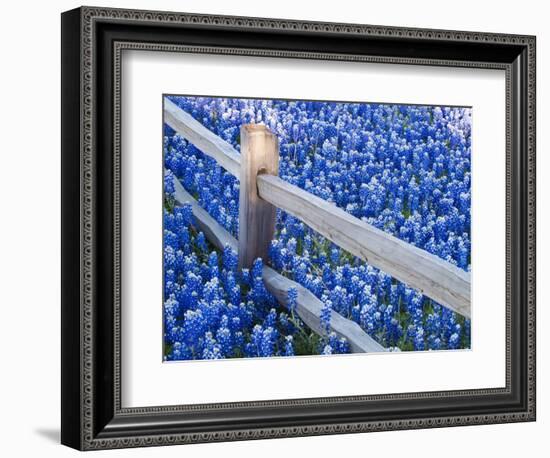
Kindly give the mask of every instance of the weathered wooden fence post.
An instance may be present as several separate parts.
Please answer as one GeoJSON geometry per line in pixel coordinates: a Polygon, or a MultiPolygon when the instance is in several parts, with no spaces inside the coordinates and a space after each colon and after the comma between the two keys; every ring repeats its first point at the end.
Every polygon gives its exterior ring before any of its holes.
{"type": "Polygon", "coordinates": [[[257,257],[267,261],[270,243],[274,235],[276,215],[276,207],[259,197],[257,187],[257,174],[265,174],[278,175],[279,157],[278,139],[266,126],[257,124],[242,125],[240,130],[241,146],[240,191],[239,220],[239,268],[250,268],[257,257]]]}

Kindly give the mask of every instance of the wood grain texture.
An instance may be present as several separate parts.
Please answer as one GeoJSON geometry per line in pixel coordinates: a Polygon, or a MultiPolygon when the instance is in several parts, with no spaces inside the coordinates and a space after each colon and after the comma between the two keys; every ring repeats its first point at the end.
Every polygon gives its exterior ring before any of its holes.
{"type": "MultiPolygon", "coordinates": [[[[320,316],[323,303],[312,293],[301,285],[283,276],[268,266],[264,266],[263,277],[266,287],[281,304],[286,307],[288,290],[294,286],[298,292],[296,312],[306,325],[319,335],[324,335],[325,333],[321,326],[320,316]]],[[[176,201],[180,204],[188,203],[192,206],[195,222],[199,229],[204,232],[207,239],[217,248],[221,250],[228,245],[236,251],[238,247],[238,241],[230,234],[202,208],[194,198],[186,191],[178,180],[174,177],[175,193],[176,201]]],[[[386,349],[373,339],[356,323],[340,315],[335,311],[331,311],[331,328],[338,336],[346,338],[350,346],[352,352],[357,353],[386,351],[386,349]]]]}
{"type": "Polygon", "coordinates": [[[164,122],[167,124],[179,134],[194,145],[205,154],[216,160],[221,166],[233,175],[238,178],[240,174],[240,154],[228,143],[203,126],[200,122],[196,121],[194,118],[165,97],[164,100],[164,122]]]}
{"type": "Polygon", "coordinates": [[[384,232],[358,219],[331,203],[309,193],[274,176],[260,175],[257,178],[259,196],[265,200],[298,218],[319,233],[347,251],[449,308],[466,317],[471,318],[470,301],[470,274],[429,253],[384,232]]]}
{"type": "Polygon", "coordinates": [[[276,219],[276,207],[258,196],[257,189],[257,174],[262,173],[273,175],[278,175],[279,156],[278,139],[266,126],[257,124],[242,125],[240,130],[241,146],[241,157],[239,199],[239,268],[251,268],[255,259],[260,258],[267,262],[270,243],[274,236],[276,219]]]}

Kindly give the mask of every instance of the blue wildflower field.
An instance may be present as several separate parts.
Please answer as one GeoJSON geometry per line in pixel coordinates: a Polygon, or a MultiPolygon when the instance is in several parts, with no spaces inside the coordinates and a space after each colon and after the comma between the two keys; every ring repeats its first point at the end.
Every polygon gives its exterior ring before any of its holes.
{"type": "MultiPolygon", "coordinates": [[[[392,351],[470,349],[470,321],[342,250],[292,216],[278,210],[275,239],[271,243],[269,259],[257,259],[252,268],[239,271],[237,254],[229,247],[219,252],[196,227],[190,205],[178,206],[173,198],[175,177],[202,207],[232,235],[238,237],[239,181],[165,124],[164,129],[164,161],[167,171],[164,187],[164,360],[171,360],[339,354],[350,352],[349,342],[333,333],[320,336],[309,329],[295,313],[296,289],[288,291],[289,307],[283,307],[269,294],[262,280],[263,262],[310,290],[324,303],[320,324],[328,331],[333,311],[352,320],[380,344],[392,351]]],[[[170,96],[170,100],[239,151],[241,124],[262,123],[278,136],[280,145],[280,177],[382,230],[454,264],[466,271],[470,271],[471,131],[471,108],[452,107],[170,96]]]]}

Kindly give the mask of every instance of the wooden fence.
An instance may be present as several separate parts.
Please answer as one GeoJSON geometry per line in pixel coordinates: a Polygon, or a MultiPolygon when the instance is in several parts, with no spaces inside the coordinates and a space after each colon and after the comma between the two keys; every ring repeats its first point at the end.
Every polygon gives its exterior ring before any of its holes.
{"type": "MultiPolygon", "coordinates": [[[[228,143],[214,134],[172,102],[164,98],[164,121],[174,130],[240,180],[239,237],[238,242],[201,209],[189,194],[177,183],[176,199],[181,202],[190,202],[205,234],[213,244],[222,249],[226,243],[237,249],[240,267],[250,267],[256,257],[267,259],[268,248],[274,234],[277,207],[296,217],[325,237],[347,251],[467,318],[471,318],[470,295],[470,275],[454,265],[378,229],[358,219],[331,203],[284,181],[278,177],[279,150],[277,137],[264,126],[256,124],[242,125],[241,130],[241,150],[240,154],[228,143]]],[[[305,323],[318,333],[322,333],[319,320],[322,303],[308,290],[266,267],[264,271],[264,280],[267,287],[282,304],[286,303],[286,293],[292,285],[299,290],[298,313],[305,323]]],[[[333,330],[349,340],[353,351],[382,351],[382,347],[373,340],[355,323],[333,312],[333,330]]]]}
{"type": "MultiPolygon", "coordinates": [[[[319,335],[324,335],[325,331],[321,326],[321,311],[324,305],[315,295],[301,285],[285,277],[269,267],[264,265],[263,270],[263,279],[266,287],[279,303],[286,307],[288,299],[288,290],[292,287],[296,288],[298,294],[296,308],[296,312],[305,324],[319,335]]],[[[204,233],[206,238],[217,248],[221,250],[228,245],[237,252],[238,244],[237,240],[209,215],[185,189],[178,180],[174,179],[176,201],[181,204],[187,203],[191,204],[196,223],[199,229],[204,233]]],[[[350,345],[351,351],[356,353],[377,352],[385,351],[385,348],[368,335],[358,324],[344,317],[333,310],[331,314],[330,326],[331,330],[341,337],[345,337],[350,345]]]]}

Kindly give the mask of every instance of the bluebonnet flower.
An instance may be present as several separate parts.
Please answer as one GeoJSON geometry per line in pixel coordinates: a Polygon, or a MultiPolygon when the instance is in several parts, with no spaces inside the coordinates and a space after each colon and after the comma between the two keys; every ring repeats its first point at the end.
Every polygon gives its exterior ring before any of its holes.
{"type": "Polygon", "coordinates": [[[200,251],[201,252],[207,252],[208,248],[205,237],[203,232],[199,232],[199,233],[195,240],[197,247],[200,251]]]}
{"type": "Polygon", "coordinates": [[[220,349],[223,355],[227,357],[231,356],[232,350],[232,337],[230,329],[226,326],[220,326],[216,332],[216,339],[219,344],[220,349]]]}
{"type": "Polygon", "coordinates": [[[241,280],[244,286],[251,286],[252,283],[251,278],[251,274],[249,270],[250,269],[242,269],[241,272],[241,280]]]}
{"type": "Polygon", "coordinates": [[[219,275],[219,271],[218,256],[216,252],[212,251],[209,256],[208,261],[209,273],[209,277],[210,279],[217,278],[219,275]]]}
{"type": "Polygon", "coordinates": [[[455,332],[455,333],[452,334],[449,339],[448,348],[452,349],[456,349],[458,348],[460,343],[460,339],[459,334],[455,332]]]}
{"type": "Polygon", "coordinates": [[[237,283],[233,272],[229,272],[226,276],[226,284],[225,289],[230,303],[234,305],[239,305],[241,298],[241,291],[240,287],[237,283]]]}
{"type": "Polygon", "coordinates": [[[166,175],[165,173],[164,182],[164,190],[167,195],[174,198],[175,194],[174,176],[173,172],[169,171],[166,175]]]}
{"type": "Polygon", "coordinates": [[[272,327],[270,326],[263,330],[261,343],[260,348],[260,356],[265,357],[274,356],[274,347],[277,337],[277,331],[272,327]]]}
{"type": "Polygon", "coordinates": [[[181,206],[179,206],[174,209],[174,214],[176,218],[177,223],[179,228],[188,227],[192,222],[193,214],[192,209],[192,205],[188,203],[185,203],[181,206]]]}
{"type": "Polygon", "coordinates": [[[168,354],[166,359],[175,361],[180,360],[186,360],[192,358],[192,353],[188,346],[184,343],[180,342],[175,342],[172,347],[172,351],[168,354]]]}
{"type": "Polygon", "coordinates": [[[222,350],[220,346],[212,336],[211,332],[206,332],[204,338],[204,347],[202,355],[202,359],[223,359],[223,354],[222,350]]]}
{"type": "Polygon", "coordinates": [[[164,242],[165,248],[167,247],[171,247],[173,252],[177,251],[179,247],[179,240],[177,235],[169,230],[164,229],[164,242]]]}
{"type": "Polygon", "coordinates": [[[335,332],[331,332],[328,336],[328,345],[333,353],[342,354],[349,353],[350,349],[349,344],[346,339],[342,337],[338,337],[338,336],[335,332]]]}
{"type": "Polygon", "coordinates": [[[272,240],[270,244],[269,255],[272,264],[277,270],[282,270],[284,266],[284,262],[282,252],[282,248],[280,242],[276,240],[272,240]]]}
{"type": "Polygon", "coordinates": [[[289,335],[285,337],[284,348],[284,356],[294,356],[293,337],[289,335]]]}
{"type": "Polygon", "coordinates": [[[238,260],[237,253],[228,245],[226,245],[223,252],[223,256],[222,260],[223,264],[223,268],[227,271],[236,272],[237,268],[238,260]]]}
{"type": "Polygon", "coordinates": [[[414,336],[413,343],[415,351],[420,351],[425,349],[424,336],[424,329],[420,326],[415,329],[415,331],[416,331],[414,336]]]}
{"type": "Polygon", "coordinates": [[[331,301],[327,300],[326,300],[322,309],[321,312],[320,320],[321,324],[321,328],[328,334],[330,330],[331,326],[332,306],[332,305],[331,301]]]}
{"type": "Polygon", "coordinates": [[[275,328],[277,320],[277,311],[273,308],[272,308],[267,315],[264,321],[264,326],[267,327],[275,328]]]}
{"type": "Polygon", "coordinates": [[[261,258],[257,258],[253,263],[253,268],[252,266],[251,274],[253,279],[260,278],[262,278],[263,272],[263,263],[261,258]]]}
{"type": "Polygon", "coordinates": [[[195,311],[189,310],[185,312],[183,324],[184,330],[184,334],[186,342],[189,346],[193,346],[197,343],[199,338],[203,333],[205,329],[206,325],[206,321],[203,316],[200,310],[195,311]]]}
{"type": "Polygon", "coordinates": [[[287,301],[288,301],[287,305],[290,311],[294,313],[296,309],[298,296],[298,292],[296,288],[292,287],[288,290],[287,295],[287,301]]]}
{"type": "MultiPolygon", "coordinates": [[[[374,338],[386,346],[422,349],[468,348],[470,344],[470,322],[408,288],[396,280],[329,243],[293,216],[277,210],[276,233],[267,259],[255,263],[251,270],[237,271],[237,255],[227,248],[213,256],[213,249],[195,225],[191,205],[173,206],[174,178],[178,179],[219,224],[236,237],[238,233],[239,184],[236,179],[193,145],[165,126],[164,147],[166,207],[164,214],[164,289],[165,339],[170,349],[165,359],[184,359],[233,355],[227,351],[227,329],[232,337],[236,355],[286,354],[285,336],[297,337],[297,328],[282,311],[273,319],[272,308],[277,306],[262,281],[263,262],[270,262],[271,266],[305,287],[320,299],[324,297],[324,315],[331,310],[355,321],[374,338]],[[263,329],[257,346],[253,345],[255,325],[263,329]]],[[[170,99],[239,151],[238,131],[245,122],[264,122],[280,139],[280,175],[282,179],[333,203],[364,221],[454,264],[466,271],[470,271],[471,141],[471,110],[467,108],[345,103],[308,102],[175,96],[170,99]]],[[[345,349],[333,339],[327,344],[331,353],[341,353],[345,349]]],[[[292,310],[292,292],[288,291],[288,301],[292,310]]]]}
{"type": "Polygon", "coordinates": [[[440,350],[442,346],[442,343],[440,338],[432,334],[433,335],[429,335],[428,340],[428,348],[431,350],[440,350]]]}

